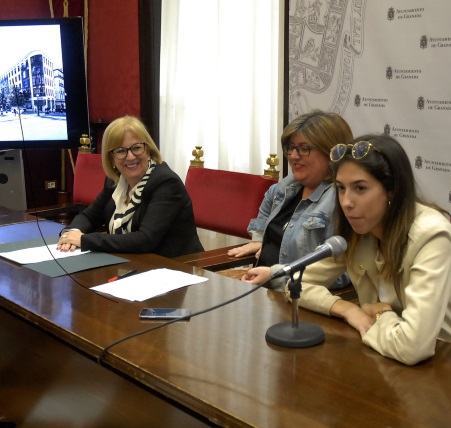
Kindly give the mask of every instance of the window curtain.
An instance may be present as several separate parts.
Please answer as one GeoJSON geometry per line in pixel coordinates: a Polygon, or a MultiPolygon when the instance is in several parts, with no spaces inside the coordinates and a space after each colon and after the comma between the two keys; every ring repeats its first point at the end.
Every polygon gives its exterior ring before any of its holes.
{"type": "Polygon", "coordinates": [[[169,0],[162,3],[160,85],[160,147],[163,157],[184,180],[195,146],[203,146],[205,167],[259,174],[263,173],[269,153],[277,153],[283,121],[283,0],[169,0]]]}

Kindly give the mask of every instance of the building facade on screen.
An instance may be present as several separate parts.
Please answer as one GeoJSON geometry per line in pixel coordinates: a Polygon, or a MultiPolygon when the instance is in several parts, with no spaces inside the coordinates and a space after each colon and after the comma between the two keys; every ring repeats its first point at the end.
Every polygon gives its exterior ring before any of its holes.
{"type": "Polygon", "coordinates": [[[29,53],[0,76],[0,105],[3,111],[13,111],[20,108],[24,112],[34,112],[38,114],[42,113],[46,114],[51,113],[65,113],[65,107],[64,73],[62,68],[55,68],[52,59],[42,51],[38,50],[34,50],[29,53]]]}

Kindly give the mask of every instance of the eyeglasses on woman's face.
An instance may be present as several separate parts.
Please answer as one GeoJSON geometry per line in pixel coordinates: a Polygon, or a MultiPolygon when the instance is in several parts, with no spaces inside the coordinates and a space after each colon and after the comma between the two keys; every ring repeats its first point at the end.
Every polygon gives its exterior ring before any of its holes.
{"type": "Polygon", "coordinates": [[[308,156],[313,148],[312,146],[304,144],[298,145],[288,144],[283,146],[283,152],[285,156],[291,155],[295,150],[299,157],[300,156],[308,156]]]}
{"type": "Polygon", "coordinates": [[[114,157],[118,160],[121,160],[126,158],[127,157],[129,150],[134,156],[138,156],[144,153],[146,144],[143,142],[133,144],[130,148],[120,147],[110,150],[110,151],[114,157]]]}
{"type": "Polygon", "coordinates": [[[361,159],[366,156],[369,152],[371,148],[372,148],[381,153],[381,151],[371,143],[368,141],[361,141],[354,144],[338,144],[334,146],[331,150],[330,155],[330,159],[334,162],[341,160],[345,155],[348,149],[348,148],[352,148],[351,154],[353,158],[357,160],[361,159]]]}

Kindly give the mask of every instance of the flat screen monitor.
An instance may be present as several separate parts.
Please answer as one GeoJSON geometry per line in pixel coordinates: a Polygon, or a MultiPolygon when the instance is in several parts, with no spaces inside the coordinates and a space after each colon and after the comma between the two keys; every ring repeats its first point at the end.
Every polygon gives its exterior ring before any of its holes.
{"type": "Polygon", "coordinates": [[[0,20],[0,149],[55,148],[67,148],[78,147],[83,134],[89,135],[89,121],[84,51],[83,22],[82,17],[70,18],[23,20],[0,20]]]}

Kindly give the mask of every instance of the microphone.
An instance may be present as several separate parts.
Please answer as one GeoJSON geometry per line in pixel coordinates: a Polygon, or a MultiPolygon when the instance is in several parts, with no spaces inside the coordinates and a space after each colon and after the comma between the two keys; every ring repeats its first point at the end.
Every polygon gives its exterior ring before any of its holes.
{"type": "Polygon", "coordinates": [[[317,247],[315,251],[282,268],[273,275],[271,279],[278,278],[286,275],[290,275],[294,272],[298,271],[302,272],[296,280],[292,276],[292,281],[290,285],[290,296],[292,300],[292,322],[284,322],[271,326],[267,331],[265,337],[268,342],[280,346],[294,348],[302,348],[314,346],[323,342],[326,337],[322,328],[316,325],[306,322],[298,322],[298,302],[302,287],[301,283],[302,275],[305,267],[318,261],[331,256],[337,257],[344,253],[347,248],[347,244],[344,238],[340,236],[333,236],[325,241],[323,245],[317,247]]]}
{"type": "Polygon", "coordinates": [[[302,270],[307,266],[325,258],[332,257],[330,256],[337,257],[343,254],[347,248],[347,243],[343,237],[339,236],[333,236],[325,241],[325,243],[317,247],[315,251],[285,266],[272,275],[271,279],[275,279],[302,270]]]}

